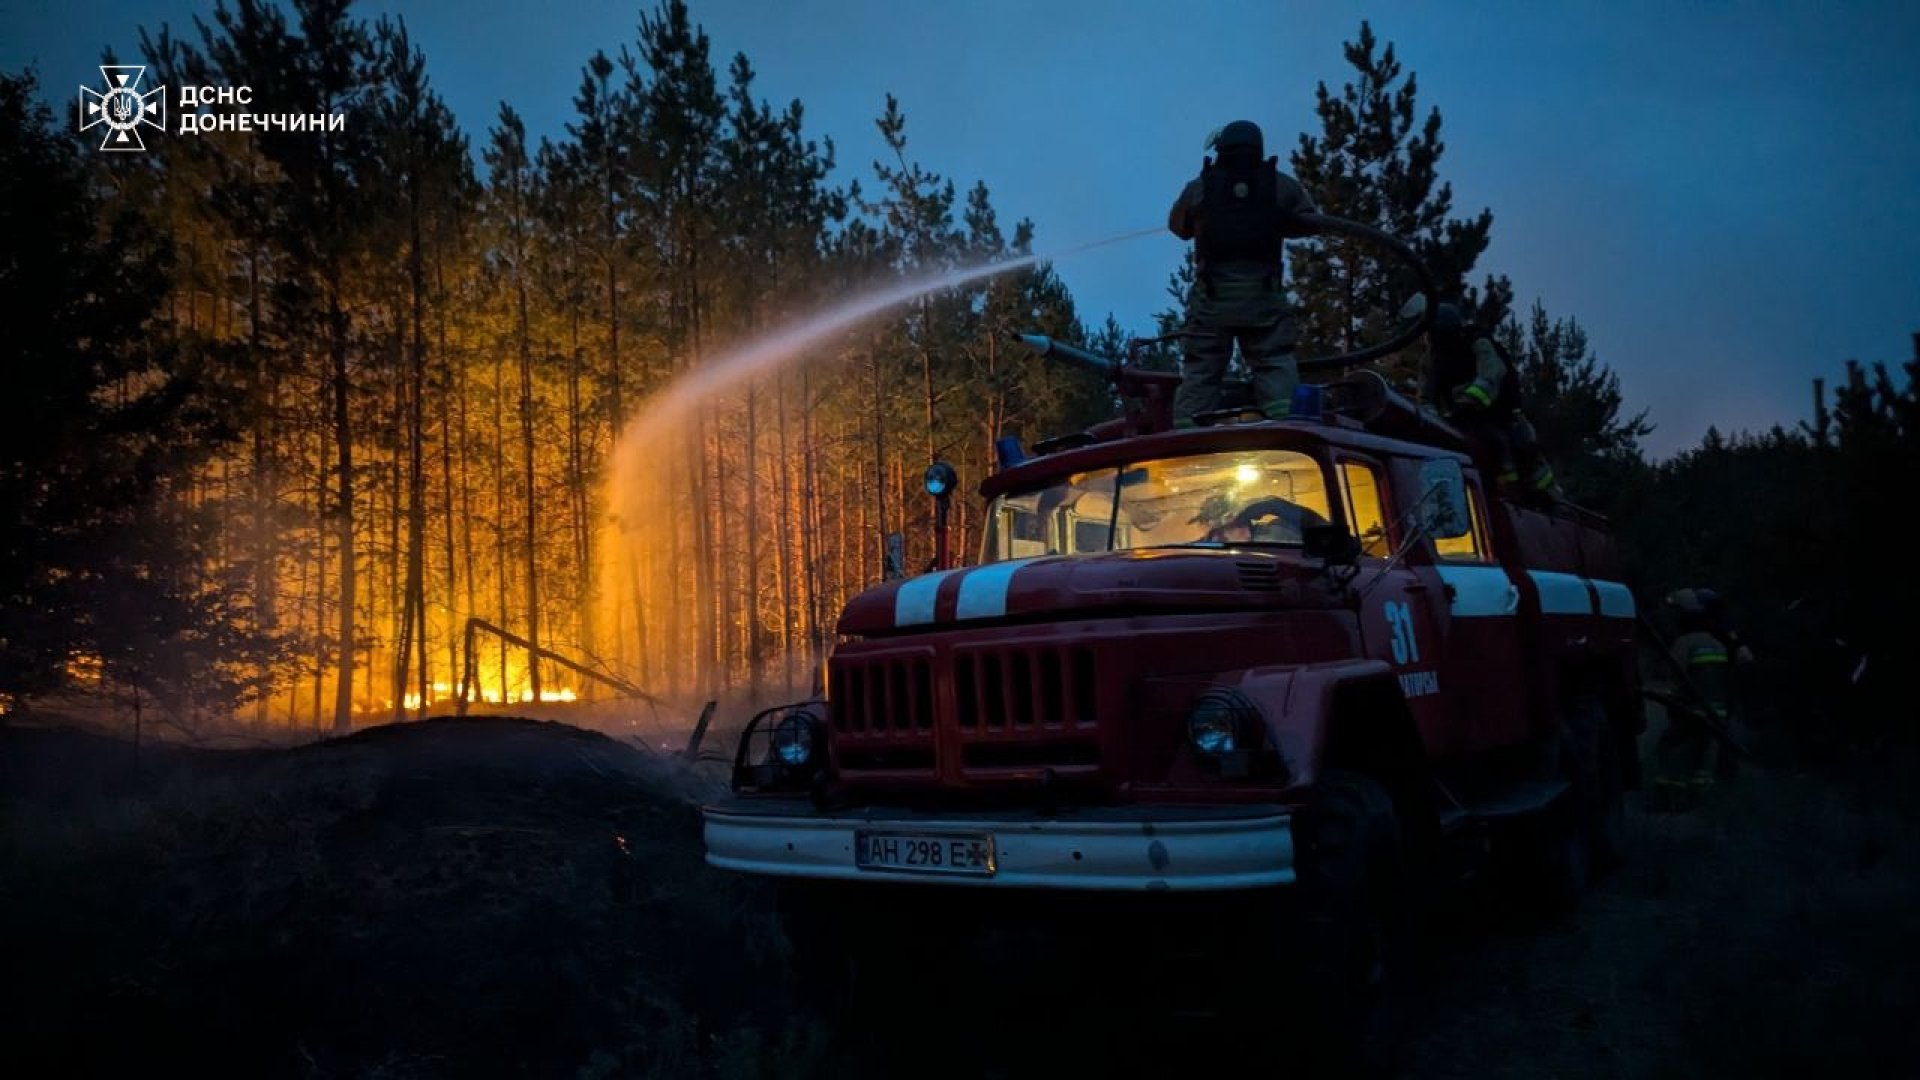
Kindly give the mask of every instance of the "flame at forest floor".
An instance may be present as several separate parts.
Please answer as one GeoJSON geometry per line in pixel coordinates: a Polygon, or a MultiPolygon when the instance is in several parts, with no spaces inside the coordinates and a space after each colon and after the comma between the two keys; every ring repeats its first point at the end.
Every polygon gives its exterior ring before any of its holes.
{"type": "MultiPolygon", "coordinates": [[[[567,703],[581,700],[578,692],[571,687],[544,688],[536,695],[529,682],[522,682],[504,690],[500,683],[481,680],[468,693],[468,702],[489,704],[544,703],[567,703]]],[[[453,684],[442,682],[432,683],[424,703],[430,707],[458,702],[459,688],[453,684]]],[[[405,694],[402,705],[407,711],[418,710],[424,702],[419,692],[405,694]]],[[[385,705],[391,709],[392,703],[389,698],[385,705]]]]}

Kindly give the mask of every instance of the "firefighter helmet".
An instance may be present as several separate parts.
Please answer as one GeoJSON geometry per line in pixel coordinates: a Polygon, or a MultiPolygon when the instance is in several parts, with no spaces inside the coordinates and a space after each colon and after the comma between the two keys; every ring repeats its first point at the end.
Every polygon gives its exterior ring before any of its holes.
{"type": "Polygon", "coordinates": [[[1258,158],[1263,155],[1264,147],[1263,133],[1256,123],[1244,120],[1236,120],[1214,131],[1207,140],[1206,149],[1220,153],[1241,149],[1249,157],[1258,158]]]}

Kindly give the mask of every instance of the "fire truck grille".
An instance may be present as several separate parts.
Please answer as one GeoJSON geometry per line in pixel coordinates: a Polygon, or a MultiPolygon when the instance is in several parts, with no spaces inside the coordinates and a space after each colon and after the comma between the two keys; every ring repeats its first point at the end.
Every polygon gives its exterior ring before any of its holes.
{"type": "Polygon", "coordinates": [[[1244,589],[1251,591],[1274,591],[1280,589],[1281,579],[1280,567],[1277,563],[1241,561],[1236,563],[1240,585],[1244,589]]]}
{"type": "Polygon", "coordinates": [[[935,719],[930,655],[911,655],[850,662],[835,662],[831,669],[831,712],[835,731],[840,734],[877,735],[931,732],[935,719]]]}
{"type": "Polygon", "coordinates": [[[1093,652],[1083,646],[1023,649],[990,649],[956,652],[952,661],[956,722],[963,731],[1019,730],[1040,727],[1092,728],[1096,723],[1096,681],[1093,652]]]}
{"type": "Polygon", "coordinates": [[[1095,651],[1087,646],[1047,645],[1040,646],[959,648],[940,656],[932,651],[870,657],[837,656],[829,664],[829,704],[837,767],[846,775],[883,774],[892,779],[917,773],[953,781],[1040,769],[1096,770],[1100,763],[1100,734],[1097,726],[1099,685],[1095,651]],[[939,737],[941,728],[958,737],[957,745],[939,737]]]}

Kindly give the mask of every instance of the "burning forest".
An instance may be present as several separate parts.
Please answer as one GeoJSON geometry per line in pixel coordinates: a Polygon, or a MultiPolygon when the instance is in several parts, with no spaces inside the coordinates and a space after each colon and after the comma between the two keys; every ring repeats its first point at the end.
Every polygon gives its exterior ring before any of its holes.
{"type": "MultiPolygon", "coordinates": [[[[132,460],[168,541],[166,575],[221,645],[199,656],[132,658],[105,642],[51,642],[30,687],[81,683],[175,702],[264,731],[331,732],[447,707],[460,688],[466,623],[475,618],[631,684],[683,698],[807,684],[844,600],[880,576],[883,534],[904,532],[910,565],[928,560],[925,500],[911,494],[926,459],[946,455],[981,477],[1001,430],[1067,430],[1104,407],[1099,387],[1006,347],[1018,331],[1085,334],[1066,288],[1036,260],[950,290],[912,290],[884,316],[783,345],[771,359],[811,361],[741,379],[659,417],[641,411],[671,384],[759,333],[845,297],[1030,253],[1036,231],[1026,220],[1003,226],[984,183],[964,190],[911,158],[905,112],[889,98],[879,123],[891,152],[862,187],[828,183],[834,147],[805,129],[801,106],[767,103],[744,56],[716,73],[709,43],[679,3],[644,16],[633,48],[586,63],[566,134],[534,141],[509,105],[476,137],[455,125],[403,25],[319,5],[291,24],[275,9],[241,4],[198,34],[155,33],[145,44],[150,81],[261,86],[273,70],[336,72],[300,85],[298,105],[349,118],[337,135],[173,139],[144,160],[69,178],[101,220],[165,239],[165,248],[114,254],[142,293],[98,347],[118,355],[76,399],[99,409],[130,396],[175,409],[180,427],[132,435],[166,440],[165,461],[132,460]]],[[[476,702],[566,701],[610,692],[488,635],[471,668],[476,702]]],[[[963,549],[977,540],[979,520],[964,508],[954,524],[963,549]]],[[[27,83],[9,88],[15,124],[30,109],[27,83]]]]}
{"type": "Polygon", "coordinates": [[[1103,10],[742,5],[649,0],[616,32],[593,10],[398,12],[339,0],[219,0],[185,25],[149,20],[70,82],[48,15],[0,15],[0,837],[0,1074],[784,1077],[1227,1075],[1255,1055],[1301,1076],[1910,1075],[1920,881],[1920,732],[1900,678],[1920,591],[1884,539],[1920,478],[1920,359],[1828,362],[1899,338],[1887,310],[1914,302],[1910,131],[1840,145],[1869,102],[1913,113],[1912,13],[1666,12],[1656,41],[1639,17],[1540,10],[1395,18],[1405,49],[1318,11],[1170,5],[1160,24],[1103,10]]]}

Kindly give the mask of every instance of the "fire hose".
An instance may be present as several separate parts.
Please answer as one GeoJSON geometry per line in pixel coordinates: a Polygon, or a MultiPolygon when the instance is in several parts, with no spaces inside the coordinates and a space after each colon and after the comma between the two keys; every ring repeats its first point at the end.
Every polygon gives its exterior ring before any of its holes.
{"type": "Polygon", "coordinates": [[[1298,361],[1302,373],[1341,371],[1406,348],[1426,332],[1437,306],[1439,290],[1431,271],[1409,243],[1385,231],[1359,222],[1323,214],[1313,213],[1300,216],[1302,220],[1317,227],[1322,234],[1333,234],[1378,245],[1394,256],[1412,272],[1427,300],[1419,317],[1409,322],[1387,340],[1351,351],[1298,361]]]}

